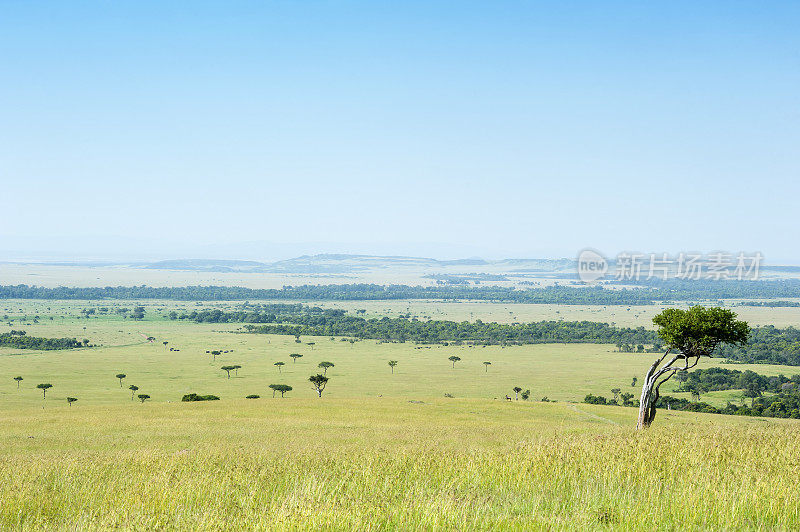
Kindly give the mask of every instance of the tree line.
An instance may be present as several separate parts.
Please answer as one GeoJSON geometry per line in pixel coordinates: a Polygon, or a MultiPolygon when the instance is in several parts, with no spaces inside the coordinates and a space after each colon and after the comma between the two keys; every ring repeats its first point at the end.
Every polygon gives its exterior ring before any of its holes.
{"type": "Polygon", "coordinates": [[[765,281],[669,281],[645,283],[635,288],[606,288],[602,286],[551,286],[526,289],[490,286],[473,287],[459,286],[425,286],[358,284],[286,286],[280,289],[257,289],[241,287],[213,286],[163,287],[135,286],[99,287],[61,287],[51,288],[23,285],[0,285],[0,299],[87,300],[117,299],[122,300],[143,300],[152,299],[190,301],[303,300],[407,300],[426,299],[449,300],[475,300],[520,303],[586,305],[650,305],[659,302],[729,299],[800,298],[800,279],[785,279],[765,281]]]}
{"type": "Polygon", "coordinates": [[[742,371],[723,368],[709,368],[707,369],[698,369],[691,372],[677,372],[676,377],[680,383],[677,391],[696,393],[704,393],[712,391],[735,390],[743,390],[746,397],[758,397],[765,393],[777,393],[800,389],[800,375],[796,374],[790,377],[782,375],[768,377],[750,370],[742,371]]]}
{"type": "Polygon", "coordinates": [[[413,319],[383,317],[367,319],[340,313],[326,312],[320,315],[287,315],[275,316],[275,322],[257,322],[263,325],[248,324],[243,328],[250,333],[279,334],[298,336],[343,336],[365,339],[400,342],[456,344],[467,342],[484,345],[512,345],[546,343],[577,343],[652,344],[658,341],[655,332],[642,328],[617,328],[605,323],[586,321],[545,321],[516,324],[505,324],[478,320],[474,322],[458,322],[443,320],[422,321],[413,319]]]}
{"type": "Polygon", "coordinates": [[[734,361],[745,363],[762,363],[784,365],[800,365],[800,329],[789,327],[781,329],[770,325],[751,329],[748,345],[743,347],[729,346],[721,346],[718,351],[719,355],[734,361]]]}
{"type": "Polygon", "coordinates": [[[199,323],[278,323],[299,315],[300,311],[313,315],[340,316],[344,314],[345,310],[335,309],[322,309],[318,307],[309,307],[301,305],[284,305],[291,308],[291,312],[280,311],[283,309],[270,309],[265,311],[257,310],[231,311],[226,312],[218,309],[207,309],[196,311],[178,313],[173,311],[168,314],[169,318],[175,320],[187,320],[199,323]]]}
{"type": "Polygon", "coordinates": [[[52,350],[70,349],[89,346],[89,340],[78,341],[74,338],[44,338],[27,336],[24,331],[13,331],[0,334],[0,347],[9,347],[19,349],[52,350]]]}
{"type": "MultiPolygon", "coordinates": [[[[736,405],[730,401],[721,409],[707,403],[668,396],[659,397],[655,408],[717,414],[762,417],[791,418],[800,419],[800,391],[795,389],[778,393],[773,395],[754,398],[751,405],[743,404],[736,405]]],[[[639,400],[630,399],[623,403],[600,396],[590,394],[585,397],[584,402],[591,404],[614,405],[639,407],[639,400]]]]}

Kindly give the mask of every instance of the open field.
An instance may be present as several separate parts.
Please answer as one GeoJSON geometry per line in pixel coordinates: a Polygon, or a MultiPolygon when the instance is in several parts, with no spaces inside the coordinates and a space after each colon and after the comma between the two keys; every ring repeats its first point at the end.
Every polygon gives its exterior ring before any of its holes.
{"type": "MultiPolygon", "coordinates": [[[[587,392],[609,396],[612,387],[638,394],[630,380],[641,377],[655,355],[618,353],[608,344],[544,344],[507,347],[429,346],[309,337],[243,334],[239,324],[199,324],[162,318],[169,309],[233,308],[240,303],[146,302],[146,319],[137,322],[112,313],[115,308],[135,306],[132,301],[5,301],[0,306],[13,322],[0,330],[23,329],[33,336],[86,338],[99,347],[59,351],[0,350],[0,443],[6,452],[0,462],[0,529],[265,529],[578,529],[797,528],[800,524],[800,496],[796,488],[800,442],[799,421],[661,411],[653,428],[641,434],[634,430],[636,409],[580,404],[587,392]],[[322,399],[317,397],[307,380],[323,359],[335,363],[322,399]],[[180,397],[189,392],[220,395],[221,401],[182,404],[180,397]],[[532,401],[503,401],[514,385],[532,390],[532,401]],[[286,398],[272,398],[269,383],[293,385],[286,398]],[[108,316],[80,318],[81,308],[111,308],[108,316]],[[130,383],[152,397],[144,404],[131,398],[130,383]],[[243,366],[228,379],[220,367],[231,363],[243,366]],[[41,382],[53,383],[45,401],[35,386],[41,382]],[[233,350],[212,360],[209,349],[233,350]],[[394,375],[386,362],[398,360],[394,375]],[[453,369],[449,355],[462,358],[453,369]],[[12,376],[24,376],[19,390],[12,376]],[[125,372],[123,387],[114,376],[125,372]],[[288,354],[303,354],[295,364],[288,354]],[[286,362],[279,373],[274,361],[286,362]],[[68,407],[67,396],[79,398],[68,407]]],[[[435,319],[446,313],[500,313],[502,304],[422,302],[435,319]]],[[[406,310],[402,302],[342,302],[375,315],[406,310]]],[[[798,373],[796,367],[725,365],[769,375],[798,373]]],[[[717,407],[738,399],[736,392],[712,392],[702,398],[717,407]]],[[[713,359],[702,361],[700,368],[721,363],[713,359]]]]}
{"type": "Polygon", "coordinates": [[[130,404],[49,409],[30,407],[1,410],[3,457],[0,461],[0,527],[18,529],[132,528],[141,529],[431,529],[594,529],[606,527],[639,530],[668,529],[790,529],[800,527],[800,495],[796,488],[800,442],[797,422],[669,412],[646,434],[632,430],[635,410],[560,403],[513,403],[476,399],[439,399],[417,403],[390,398],[314,400],[299,398],[254,401],[240,399],[198,404],[130,404]]]}
{"type": "MultiPolygon", "coordinates": [[[[621,327],[644,327],[653,330],[652,318],[668,306],[662,305],[633,305],[629,306],[528,304],[522,303],[499,303],[483,301],[424,301],[418,300],[398,301],[318,301],[309,303],[325,308],[338,308],[348,310],[365,309],[368,317],[396,316],[410,313],[414,316],[439,320],[472,321],[479,320],[506,323],[552,320],[605,322],[621,327]]],[[[753,326],[772,325],[777,327],[800,326],[800,307],[765,307],[739,306],[735,300],[722,307],[733,309],[739,317],[753,326]]],[[[669,304],[669,308],[689,308],[687,304],[669,304]]]]}
{"type": "MultiPolygon", "coordinates": [[[[42,405],[41,393],[34,385],[45,381],[55,385],[48,393],[46,404],[66,408],[66,396],[78,397],[80,404],[118,404],[131,400],[127,385],[135,384],[155,402],[178,401],[186,393],[214,394],[226,399],[242,398],[248,394],[271,395],[268,384],[287,384],[295,387],[290,396],[313,399],[315,394],[307,380],[322,360],[335,363],[325,395],[336,398],[377,396],[422,399],[450,394],[458,398],[503,398],[515,385],[532,391],[532,398],[580,402],[587,393],[608,395],[615,386],[639,394],[631,385],[632,377],[641,377],[655,354],[617,353],[610,344],[543,344],[508,347],[494,346],[481,347],[402,344],[367,340],[351,343],[325,337],[304,337],[299,345],[292,336],[246,334],[238,332],[240,324],[200,324],[162,319],[158,310],[160,302],[148,307],[146,320],[134,321],[113,315],[83,320],[73,316],[79,309],[96,303],[5,302],[3,308],[41,313],[39,323],[5,325],[0,332],[23,327],[32,336],[86,338],[100,347],[62,351],[36,351],[0,348],[0,398],[7,406],[42,405]],[[243,368],[228,379],[220,366],[238,364],[243,368]],[[234,350],[213,360],[206,350],[234,350]],[[123,389],[113,376],[119,372],[127,375],[123,389]],[[24,378],[19,391],[11,377],[18,375],[24,378]],[[296,363],[288,356],[291,352],[304,355],[296,363]],[[453,367],[448,357],[455,355],[462,359],[453,367]],[[388,360],[399,361],[392,375],[388,360]],[[148,335],[157,338],[153,344],[144,340],[148,335]],[[280,373],[274,362],[285,361],[280,373]],[[492,362],[487,370],[483,361],[492,362]]],[[[800,373],[800,367],[738,364],[724,366],[740,370],[749,369],[768,375],[800,373]]],[[[710,403],[721,406],[733,396],[728,392],[714,392],[703,397],[710,403]]],[[[722,360],[706,359],[699,367],[719,365],[722,360]]],[[[110,308],[130,303],[102,302],[110,308]]],[[[180,303],[185,308],[196,308],[193,303],[180,303]]]]}
{"type": "MultiPolygon", "coordinates": [[[[497,273],[507,273],[509,269],[499,270],[495,267],[475,266],[429,267],[421,266],[365,267],[342,273],[323,273],[215,272],[143,268],[126,265],[102,265],[98,266],[35,264],[0,262],[0,277],[4,284],[23,284],[47,287],[69,286],[82,287],[105,286],[131,286],[145,284],[149,286],[178,286],[201,285],[238,286],[253,288],[280,288],[285,285],[367,283],[394,284],[434,285],[436,281],[425,276],[430,274],[497,273]]],[[[513,280],[489,283],[501,286],[512,286],[523,280],[536,282],[546,286],[558,281],[546,275],[539,276],[535,273],[516,274],[513,280]]],[[[560,284],[568,283],[561,279],[560,284]]]]}

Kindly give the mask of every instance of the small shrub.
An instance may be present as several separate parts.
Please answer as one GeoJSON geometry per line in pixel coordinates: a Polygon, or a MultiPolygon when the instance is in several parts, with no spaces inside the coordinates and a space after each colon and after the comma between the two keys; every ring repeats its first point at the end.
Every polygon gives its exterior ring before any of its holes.
{"type": "Polygon", "coordinates": [[[221,399],[217,396],[213,395],[200,395],[195,393],[191,393],[183,396],[181,401],[183,402],[206,401],[217,400],[221,399]]]}

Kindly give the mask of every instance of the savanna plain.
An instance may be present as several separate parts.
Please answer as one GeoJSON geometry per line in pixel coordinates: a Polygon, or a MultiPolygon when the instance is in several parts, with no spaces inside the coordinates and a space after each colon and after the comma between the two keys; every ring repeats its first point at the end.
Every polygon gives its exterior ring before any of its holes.
{"type": "MultiPolygon", "coordinates": [[[[204,308],[235,309],[236,302],[3,300],[4,332],[22,327],[30,337],[87,339],[90,347],[51,351],[0,348],[0,439],[5,452],[0,459],[0,526],[4,529],[177,529],[190,530],[291,529],[372,530],[399,529],[796,529],[800,527],[800,441],[798,420],[663,411],[651,429],[636,432],[636,408],[582,404],[586,394],[606,394],[614,387],[637,394],[632,378],[642,376],[656,354],[624,353],[607,344],[542,344],[515,346],[424,345],[331,337],[247,333],[240,323],[194,323],[166,318],[169,313],[204,308]],[[333,363],[321,398],[308,380],[325,360],[333,363]],[[132,320],[113,310],[138,304],[145,308],[144,319],[132,320]],[[219,401],[181,402],[188,393],[217,395],[219,401]],[[531,390],[529,400],[517,400],[513,387],[531,390]],[[270,383],[293,387],[282,396],[269,388],[270,383]],[[82,310],[102,306],[110,311],[87,316],[82,310]]],[[[556,307],[470,302],[395,302],[326,303],[375,317],[406,311],[436,319],[499,320],[558,319],[561,311],[646,327],[657,308],[556,307]]],[[[784,326],[799,323],[794,309],[750,309],[767,321],[771,311],[784,326]]],[[[794,366],[736,365],[765,375],[794,374],[794,366]]],[[[729,391],[707,393],[703,400],[719,406],[732,399],[729,391]]],[[[709,359],[699,367],[725,366],[720,359],[709,359]]]]}

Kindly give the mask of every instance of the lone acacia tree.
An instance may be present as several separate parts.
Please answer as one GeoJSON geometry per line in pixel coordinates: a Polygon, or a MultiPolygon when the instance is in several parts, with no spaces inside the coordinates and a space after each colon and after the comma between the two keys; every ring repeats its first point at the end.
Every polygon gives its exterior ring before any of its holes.
{"type": "Polygon", "coordinates": [[[285,393],[291,391],[293,387],[285,384],[272,384],[268,387],[273,390],[273,398],[275,397],[275,393],[277,392],[281,393],[281,397],[283,398],[285,393]]]}
{"type": "Polygon", "coordinates": [[[390,360],[388,363],[389,367],[390,366],[392,374],[393,374],[394,367],[398,364],[398,361],[394,360],[390,360]]]}
{"type": "Polygon", "coordinates": [[[295,364],[297,359],[302,357],[304,355],[296,353],[293,353],[289,355],[293,360],[293,364],[294,362],[295,364]]]}
{"type": "Polygon", "coordinates": [[[135,392],[139,390],[139,387],[135,385],[130,385],[129,388],[132,392],[131,399],[133,401],[135,396],[135,392]]]}
{"type": "Polygon", "coordinates": [[[17,376],[13,378],[17,383],[17,387],[19,390],[20,383],[23,379],[23,377],[21,376],[17,376]]]}
{"type": "Polygon", "coordinates": [[[71,408],[72,403],[76,402],[79,399],[72,397],[67,397],[66,399],[68,403],[68,404],[71,408]]]}
{"type": "Polygon", "coordinates": [[[150,396],[147,394],[139,394],[138,397],[140,399],[141,403],[143,403],[148,399],[150,399],[150,396]]]}
{"type": "Polygon", "coordinates": [[[642,429],[649,427],[655,418],[660,386],[680,370],[687,370],[696,366],[701,357],[711,357],[716,348],[721,344],[744,345],[747,341],[750,329],[745,321],[736,320],[736,314],[730,310],[714,307],[710,308],[695,306],[688,310],[674,309],[666,309],[652,319],[658,330],[658,336],[666,343],[666,351],[662,356],[655,360],[647,372],[643,382],[637,428],[642,429]],[[672,351],[678,351],[667,363],[663,364],[672,351]]]}
{"type": "Polygon", "coordinates": [[[492,363],[488,361],[484,361],[483,363],[485,367],[485,372],[488,372],[488,368],[492,363]]]}
{"type": "Polygon", "coordinates": [[[309,377],[309,380],[312,384],[314,388],[317,392],[319,397],[322,398],[322,393],[329,379],[326,376],[319,374],[309,377]]]}
{"type": "Polygon", "coordinates": [[[518,386],[512,387],[515,394],[515,400],[519,400],[519,394],[522,390],[522,388],[518,386]]]}
{"type": "Polygon", "coordinates": [[[450,360],[452,363],[452,367],[454,368],[456,362],[460,361],[461,360],[460,357],[453,355],[455,356],[451,356],[447,359],[450,360]]]}
{"type": "Polygon", "coordinates": [[[325,376],[326,374],[328,369],[335,366],[334,363],[326,361],[325,361],[318,363],[318,367],[322,368],[324,372],[325,376]]]}
{"type": "Polygon", "coordinates": [[[277,362],[275,362],[274,365],[278,367],[279,371],[279,373],[282,373],[282,366],[286,364],[285,363],[281,361],[277,362]]]}
{"type": "Polygon", "coordinates": [[[121,389],[123,386],[123,379],[127,378],[126,377],[126,374],[122,373],[119,373],[114,376],[118,379],[119,379],[121,389]]]}
{"type": "Polygon", "coordinates": [[[46,399],[46,393],[47,389],[52,388],[52,384],[48,383],[41,383],[36,386],[37,388],[42,390],[43,394],[43,399],[46,399]]]}
{"type": "Polygon", "coordinates": [[[225,365],[227,366],[222,366],[221,369],[227,373],[227,377],[229,380],[230,376],[230,372],[236,369],[235,366],[231,365],[225,365]]]}

